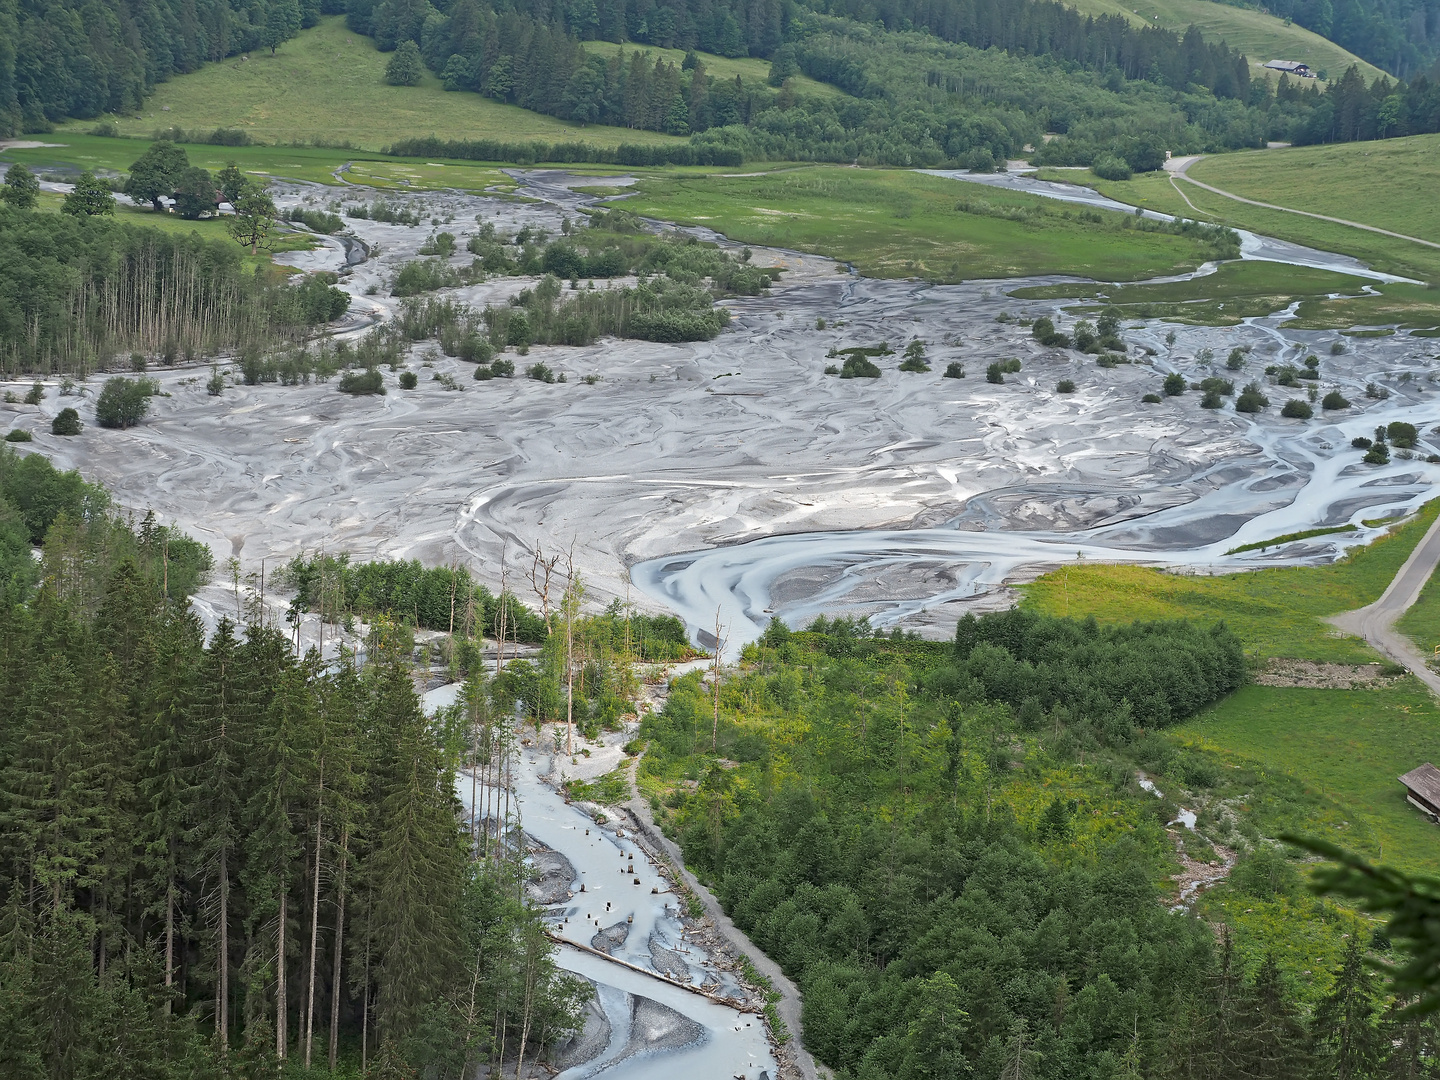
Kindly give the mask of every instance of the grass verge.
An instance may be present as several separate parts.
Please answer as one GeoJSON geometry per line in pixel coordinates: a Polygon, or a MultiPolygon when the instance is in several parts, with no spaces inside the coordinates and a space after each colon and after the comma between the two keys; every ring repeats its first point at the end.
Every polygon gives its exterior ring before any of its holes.
{"type": "MultiPolygon", "coordinates": [[[[1425,656],[1434,656],[1440,647],[1440,573],[1436,573],[1427,582],[1416,602],[1401,618],[1396,625],[1397,629],[1412,640],[1425,656]]],[[[1440,755],[1440,747],[1434,752],[1440,755]]]]}
{"type": "Polygon", "coordinates": [[[1377,657],[1361,639],[1337,636],[1338,632],[1322,618],[1376,601],[1440,511],[1439,499],[1385,536],[1330,565],[1315,567],[1285,567],[1205,577],[1174,574],[1151,568],[1108,565],[1069,565],[1043,576],[1025,587],[1024,605],[1047,614],[1080,617],[1092,615],[1101,622],[1187,618],[1204,623],[1223,621],[1242,639],[1248,651],[1320,662],[1368,663],[1377,657]]]}
{"type": "Polygon", "coordinates": [[[980,199],[966,184],[907,171],[867,170],[830,166],[798,168],[755,176],[671,177],[641,181],[636,195],[620,204],[633,212],[686,224],[704,224],[740,242],[787,248],[833,257],[853,264],[864,275],[883,278],[917,277],[942,282],[1060,272],[1107,280],[1134,280],[1192,269],[1207,258],[1205,247],[1191,238],[1125,229],[1126,214],[1066,210],[1038,197],[987,190],[980,199]]]}

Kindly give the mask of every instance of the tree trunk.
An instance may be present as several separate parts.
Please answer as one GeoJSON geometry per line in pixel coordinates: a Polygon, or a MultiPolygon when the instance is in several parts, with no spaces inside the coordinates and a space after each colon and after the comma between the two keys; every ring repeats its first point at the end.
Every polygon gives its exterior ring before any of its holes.
{"type": "Polygon", "coordinates": [[[165,944],[165,980],[166,996],[164,1011],[167,1016],[171,1014],[173,1002],[171,991],[173,985],[174,965],[174,885],[173,878],[167,878],[165,944]]]}
{"type": "MultiPolygon", "coordinates": [[[[304,1060],[306,1070],[310,1069],[313,1040],[314,1008],[318,935],[318,910],[321,870],[322,824],[321,813],[317,813],[315,867],[312,897],[312,928],[309,955],[309,982],[307,994],[306,1014],[303,1026],[305,1037],[305,1047],[304,1060]]],[[[323,796],[323,764],[320,784],[323,796]]]]}
{"type": "Polygon", "coordinates": [[[223,847],[220,852],[219,869],[220,898],[219,913],[219,984],[217,988],[217,1030],[222,1054],[228,1053],[228,1010],[229,1006],[228,985],[228,871],[227,850],[223,847]]]}
{"type": "Polygon", "coordinates": [[[285,936],[287,917],[287,889],[282,882],[279,893],[279,915],[277,935],[277,982],[276,1005],[276,1049],[277,1057],[282,1063],[285,1059],[288,1042],[288,1015],[285,936]]]}
{"type": "Polygon", "coordinates": [[[337,892],[337,913],[334,950],[334,967],[332,983],[331,1018],[329,1036],[329,1066],[332,1074],[336,1067],[338,1048],[338,1030],[342,968],[342,953],[346,898],[345,881],[348,862],[348,828],[342,831],[341,856],[337,892]]]}

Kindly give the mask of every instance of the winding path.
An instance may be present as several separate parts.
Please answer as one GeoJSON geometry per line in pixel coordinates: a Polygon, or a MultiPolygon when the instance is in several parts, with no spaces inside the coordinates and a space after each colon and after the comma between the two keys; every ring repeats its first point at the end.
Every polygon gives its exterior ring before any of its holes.
{"type": "MultiPolygon", "coordinates": [[[[1202,182],[1188,175],[1189,168],[1206,155],[1194,155],[1178,158],[1173,158],[1165,163],[1165,169],[1171,176],[1173,185],[1176,176],[1200,188],[1241,203],[1294,214],[1328,222],[1339,224],[1433,248],[1440,249],[1439,243],[1357,222],[1250,199],[1202,182]]],[[[1185,202],[1195,208],[1186,197],[1185,202]]]]}
{"type": "Polygon", "coordinates": [[[1379,652],[1407,668],[1440,697],[1440,677],[1427,666],[1424,656],[1409,639],[1394,629],[1394,624],[1415,602],[1440,561],[1440,518],[1437,518],[1378,600],[1368,606],[1331,617],[1327,621],[1345,631],[1360,636],[1379,652]]]}

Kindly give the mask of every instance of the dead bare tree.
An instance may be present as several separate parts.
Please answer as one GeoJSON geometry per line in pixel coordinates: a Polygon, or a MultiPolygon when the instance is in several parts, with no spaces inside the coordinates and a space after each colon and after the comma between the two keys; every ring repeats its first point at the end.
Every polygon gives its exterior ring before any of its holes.
{"type": "Polygon", "coordinates": [[[547,560],[544,558],[542,548],[537,544],[533,552],[533,560],[529,575],[533,590],[541,603],[542,613],[548,633],[551,629],[550,592],[553,573],[561,557],[558,553],[547,560]]]}
{"type": "Polygon", "coordinates": [[[720,609],[717,605],[715,632],[714,658],[712,672],[712,684],[714,704],[714,710],[712,728],[712,753],[716,752],[718,745],[718,727],[720,700],[720,661],[725,639],[722,636],[720,616],[720,609]]]}
{"type": "Polygon", "coordinates": [[[566,558],[567,564],[566,571],[567,581],[561,604],[565,627],[567,698],[567,755],[573,755],[573,702],[575,665],[574,660],[574,636],[575,622],[584,593],[583,583],[575,570],[573,561],[574,545],[573,541],[566,558]]]}

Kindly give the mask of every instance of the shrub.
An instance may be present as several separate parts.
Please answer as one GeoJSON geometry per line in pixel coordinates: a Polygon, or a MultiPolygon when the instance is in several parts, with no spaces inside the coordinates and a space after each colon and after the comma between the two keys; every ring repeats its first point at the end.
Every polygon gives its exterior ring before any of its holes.
{"type": "Polygon", "coordinates": [[[96,420],[102,427],[124,429],[139,424],[148,411],[150,397],[156,390],[155,383],[146,379],[128,379],[118,376],[107,380],[97,400],[95,412],[96,420]]]}
{"type": "Polygon", "coordinates": [[[882,371],[865,356],[860,354],[851,354],[845,360],[840,371],[840,378],[844,379],[859,378],[879,378],[882,371]]]}
{"type": "Polygon", "coordinates": [[[992,363],[987,367],[986,374],[986,381],[993,384],[1003,384],[1005,380],[1000,363],[992,363]]]}
{"type": "Polygon", "coordinates": [[[1222,406],[1223,400],[1220,394],[1216,391],[1212,390],[1204,391],[1200,404],[1202,408],[1209,409],[1217,409],[1222,406]]]}
{"type": "Polygon", "coordinates": [[[930,372],[931,366],[921,357],[907,357],[899,366],[899,371],[912,372],[930,372]]]}
{"type": "Polygon", "coordinates": [[[1148,393],[1142,396],[1142,403],[1153,404],[1160,403],[1162,399],[1159,395],[1152,393],[1148,393]]]}
{"type": "Polygon", "coordinates": [[[1308,403],[1299,399],[1289,399],[1282,408],[1280,415],[1291,418],[1310,419],[1313,415],[1313,409],[1308,403]]]}
{"type": "Polygon", "coordinates": [[[1055,347],[1064,348],[1070,345],[1070,338],[1062,333],[1057,332],[1052,321],[1047,317],[1040,317],[1032,326],[1032,335],[1039,343],[1048,347],[1055,347]]]}
{"type": "Polygon", "coordinates": [[[1269,400],[1259,389],[1257,384],[1253,382],[1244,387],[1236,402],[1236,411],[1243,413],[1257,413],[1269,405],[1269,400]]]}
{"type": "Polygon", "coordinates": [[[1202,380],[1196,387],[1206,393],[1213,393],[1225,396],[1231,396],[1234,392],[1234,383],[1227,379],[1212,376],[1202,380]]]}
{"type": "Polygon", "coordinates": [[[1389,397],[1389,393],[1387,389],[1372,382],[1366,384],[1365,391],[1366,397],[1376,400],[1383,400],[1389,397]]]}
{"type": "Polygon", "coordinates": [[[377,368],[368,368],[362,371],[349,371],[342,375],[337,386],[339,391],[354,395],[367,395],[384,394],[383,376],[377,368]]]}
{"type": "Polygon", "coordinates": [[[1172,373],[1164,379],[1162,390],[1166,396],[1178,396],[1184,393],[1187,388],[1187,382],[1182,374],[1172,373]]]}
{"type": "Polygon", "coordinates": [[[413,40],[405,39],[396,49],[387,65],[384,78],[388,84],[400,86],[415,86],[420,83],[423,73],[423,62],[418,47],[413,40]]]}
{"type": "Polygon", "coordinates": [[[957,361],[953,361],[948,363],[945,371],[943,377],[948,378],[959,379],[965,377],[965,370],[963,364],[957,361]]]}
{"type": "Polygon", "coordinates": [[[1357,436],[1351,440],[1351,447],[1359,449],[1370,449],[1373,444],[1371,439],[1361,436],[1357,436]]]}
{"type": "Polygon", "coordinates": [[[549,384],[553,384],[556,380],[554,372],[544,364],[537,362],[526,369],[526,373],[529,378],[549,384]]]}
{"type": "Polygon", "coordinates": [[[1397,447],[1408,449],[1415,447],[1418,438],[1418,429],[1413,425],[1408,423],[1396,421],[1389,424],[1386,429],[1386,434],[1390,443],[1397,447]]]}
{"type": "Polygon", "coordinates": [[[494,376],[499,377],[509,378],[513,377],[515,370],[513,361],[503,357],[493,361],[490,368],[494,376]]]}
{"type": "Polygon", "coordinates": [[[405,263],[397,275],[392,286],[392,295],[398,297],[408,297],[422,293],[460,284],[460,276],[442,263],[432,260],[416,260],[405,263]]]}
{"type": "Polygon", "coordinates": [[[415,372],[411,371],[405,371],[400,373],[398,382],[401,389],[406,390],[411,390],[415,389],[418,383],[418,378],[415,372]]]}
{"type": "Polygon", "coordinates": [[[1344,342],[1337,339],[1330,344],[1329,351],[1332,356],[1342,355],[1346,353],[1347,348],[1344,342]]]}
{"type": "Polygon", "coordinates": [[[1351,403],[1338,391],[1332,391],[1326,394],[1322,402],[1322,409],[1329,410],[1347,409],[1351,407],[1351,403]]]}
{"type": "Polygon", "coordinates": [[[830,364],[832,365],[826,365],[823,371],[824,375],[839,375],[840,369],[836,365],[830,364]]]}
{"type": "Polygon", "coordinates": [[[495,377],[495,374],[491,367],[486,365],[480,365],[474,370],[473,378],[478,381],[486,381],[495,377]]]}
{"type": "Polygon", "coordinates": [[[1076,388],[1074,382],[1068,379],[1063,379],[1058,382],[1056,388],[1057,393],[1064,394],[1069,394],[1075,392],[1076,388]]]}
{"type": "Polygon", "coordinates": [[[44,397],[44,388],[41,382],[35,381],[32,386],[23,399],[25,404],[34,405],[40,404],[44,397]]]}
{"type": "Polygon", "coordinates": [[[1226,361],[1226,366],[1228,370],[1237,371],[1243,367],[1245,360],[1245,354],[1242,348],[1237,347],[1231,351],[1226,361]]]}
{"type": "Polygon", "coordinates": [[[5,434],[4,441],[13,443],[30,442],[34,439],[32,435],[28,430],[20,429],[12,429],[5,434]]]}
{"type": "Polygon", "coordinates": [[[1383,444],[1376,444],[1364,455],[1363,460],[1366,463],[1379,465],[1388,464],[1390,460],[1388,448],[1383,444]]]}
{"type": "Polygon", "coordinates": [[[51,434],[59,436],[75,436],[81,434],[82,424],[76,409],[68,407],[61,410],[52,421],[51,428],[51,434]]]}
{"type": "Polygon", "coordinates": [[[1123,158],[1111,153],[1105,153],[1096,157],[1091,167],[1092,171],[1098,178],[1115,181],[1122,181],[1129,180],[1132,175],[1131,167],[1123,158]]]}

